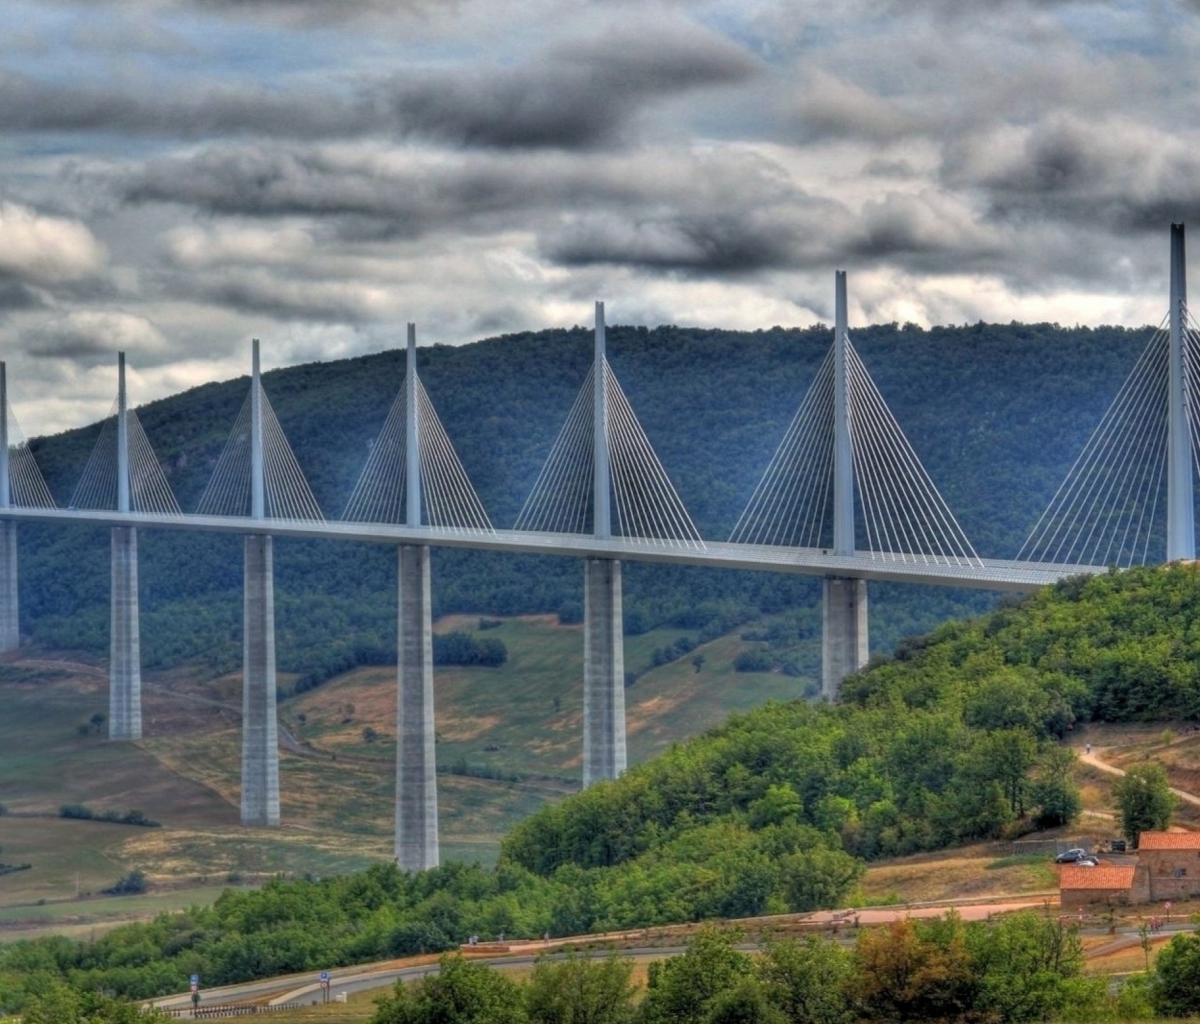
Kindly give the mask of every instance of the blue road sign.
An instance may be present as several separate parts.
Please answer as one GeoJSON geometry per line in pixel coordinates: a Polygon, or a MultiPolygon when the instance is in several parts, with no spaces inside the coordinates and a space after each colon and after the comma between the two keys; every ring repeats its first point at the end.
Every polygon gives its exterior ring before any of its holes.
{"type": "Polygon", "coordinates": [[[327,982],[331,979],[328,971],[321,971],[318,979],[322,982],[327,982]]]}
{"type": "Polygon", "coordinates": [[[190,977],[190,984],[195,985],[199,984],[199,974],[192,974],[190,977]]]}

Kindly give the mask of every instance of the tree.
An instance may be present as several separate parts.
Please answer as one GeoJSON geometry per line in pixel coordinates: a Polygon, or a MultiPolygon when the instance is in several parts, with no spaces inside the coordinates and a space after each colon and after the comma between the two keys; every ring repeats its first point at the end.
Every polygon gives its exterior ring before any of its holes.
{"type": "Polygon", "coordinates": [[[600,960],[584,960],[571,955],[563,962],[540,961],[535,965],[526,993],[529,1020],[535,1024],[628,1024],[634,1017],[633,998],[636,990],[631,982],[633,962],[614,954],[600,960]]]}
{"type": "Polygon", "coordinates": [[[649,967],[647,993],[643,1006],[643,1020],[657,1024],[702,1024],[713,1000],[753,973],[752,958],[734,949],[734,943],[739,935],[709,925],[702,928],[693,939],[684,954],[667,960],[652,962],[649,967]]]}
{"type": "Polygon", "coordinates": [[[857,972],[854,994],[861,1016],[873,1021],[950,1020],[960,1017],[976,1003],[977,977],[960,919],[952,915],[945,920],[924,924],[910,920],[898,921],[886,927],[865,930],[859,936],[854,954],[857,972]]]}
{"type": "Polygon", "coordinates": [[[1150,985],[1150,999],[1156,1013],[1161,1016],[1174,1017],[1191,1017],[1200,1012],[1200,935],[1176,935],[1159,953],[1150,985]]]}
{"type": "Polygon", "coordinates": [[[716,995],[711,1001],[703,1019],[705,1024],[788,1024],[789,1018],[778,1008],[771,1003],[765,986],[753,975],[741,979],[732,987],[716,995]]]}
{"type": "Polygon", "coordinates": [[[505,975],[484,965],[469,963],[459,955],[446,954],[439,961],[439,973],[428,977],[409,989],[402,981],[397,982],[392,995],[379,1000],[369,1024],[524,1024],[528,1020],[521,989],[505,975]]]}
{"type": "Polygon", "coordinates": [[[1076,929],[1065,928],[1058,922],[1031,912],[1005,916],[988,927],[969,927],[967,937],[980,980],[976,1008],[1001,1021],[1029,1022],[1060,1018],[1069,1007],[1076,1013],[1100,1000],[1104,985],[1082,977],[1085,955],[1076,929]]]}
{"type": "Polygon", "coordinates": [[[851,955],[835,943],[810,936],[799,941],[791,939],[769,944],[759,966],[760,975],[768,987],[772,1003],[780,1008],[790,1020],[818,1024],[843,1024],[852,1017],[847,995],[847,986],[853,972],[851,955]]]}
{"type": "Polygon", "coordinates": [[[1136,846],[1142,831],[1167,829],[1171,822],[1176,800],[1170,789],[1165,770],[1159,762],[1147,762],[1130,768],[1113,786],[1113,793],[1120,810],[1124,835],[1136,846]]]}
{"type": "Polygon", "coordinates": [[[1032,800],[1037,808],[1035,821],[1040,827],[1049,828],[1070,824],[1082,812],[1082,797],[1073,776],[1074,767],[1077,759],[1074,751],[1067,747],[1054,745],[1048,748],[1041,757],[1031,789],[1032,800]]]}

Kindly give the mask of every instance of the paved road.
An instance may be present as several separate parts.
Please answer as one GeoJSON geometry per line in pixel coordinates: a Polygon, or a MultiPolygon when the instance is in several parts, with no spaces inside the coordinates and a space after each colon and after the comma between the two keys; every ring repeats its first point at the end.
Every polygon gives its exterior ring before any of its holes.
{"type": "MultiPolygon", "coordinates": [[[[854,911],[823,911],[792,919],[820,926],[838,924],[880,925],[907,918],[927,918],[940,916],[952,908],[965,921],[985,920],[994,915],[1044,906],[1044,898],[948,906],[877,908],[854,911]]],[[[321,992],[317,973],[309,972],[211,989],[202,989],[202,1005],[208,1007],[230,1003],[265,1001],[271,1005],[319,1000],[321,992]]],[[[398,980],[416,980],[438,972],[437,961],[421,963],[387,961],[371,965],[359,965],[330,971],[330,997],[392,986],[398,980]]],[[[514,944],[510,951],[490,956],[473,956],[471,960],[501,969],[517,969],[532,966],[541,955],[560,959],[564,945],[603,942],[603,936],[586,936],[573,939],[514,944]]],[[[636,960],[651,960],[682,953],[685,946],[634,946],[620,949],[621,955],[636,960]]],[[[153,1000],[154,1004],[166,1009],[186,1008],[191,1006],[190,992],[153,1000]]],[[[578,955],[586,957],[608,956],[608,949],[578,950],[578,955]]]]}

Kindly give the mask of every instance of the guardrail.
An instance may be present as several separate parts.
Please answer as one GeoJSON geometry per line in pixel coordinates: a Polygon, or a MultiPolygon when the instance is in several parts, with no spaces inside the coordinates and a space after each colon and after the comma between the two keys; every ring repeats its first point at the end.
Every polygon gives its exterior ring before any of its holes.
{"type": "Polygon", "coordinates": [[[176,1018],[183,1017],[205,1018],[228,1017],[276,1012],[303,1008],[304,1004],[296,1001],[277,1005],[238,1003],[201,1007],[157,1008],[146,1007],[144,1013],[156,1008],[160,1012],[176,1018]]]}

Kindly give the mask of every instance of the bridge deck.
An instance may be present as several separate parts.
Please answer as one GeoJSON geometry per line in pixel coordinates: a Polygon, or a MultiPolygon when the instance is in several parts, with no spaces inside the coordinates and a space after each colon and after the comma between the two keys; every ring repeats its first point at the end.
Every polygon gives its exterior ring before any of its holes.
{"type": "Polygon", "coordinates": [[[1072,575],[1101,573],[1106,567],[990,559],[957,561],[933,556],[907,556],[862,552],[840,557],[818,548],[787,548],[723,542],[668,542],[629,538],[599,540],[591,536],[498,530],[493,531],[457,530],[374,523],[322,522],[201,515],[168,515],[73,509],[11,508],[0,510],[0,520],[67,523],[276,536],[389,544],[407,544],[578,557],[596,557],[635,561],[883,580],[993,590],[1031,591],[1072,575]]]}

